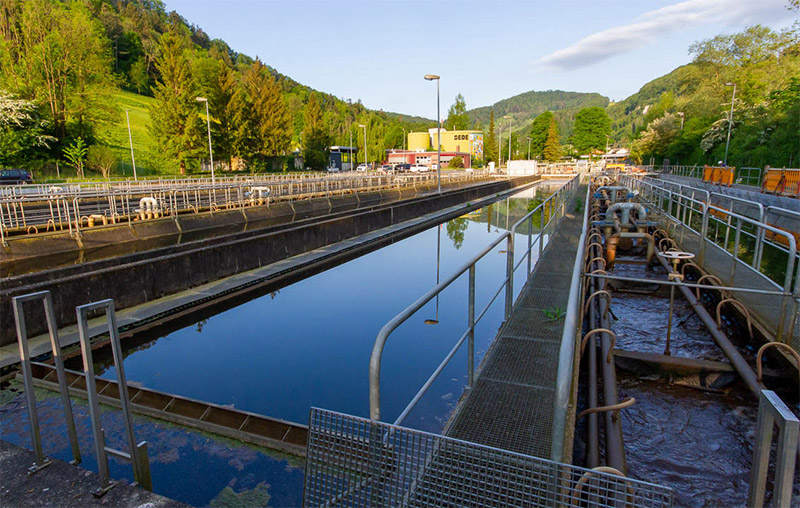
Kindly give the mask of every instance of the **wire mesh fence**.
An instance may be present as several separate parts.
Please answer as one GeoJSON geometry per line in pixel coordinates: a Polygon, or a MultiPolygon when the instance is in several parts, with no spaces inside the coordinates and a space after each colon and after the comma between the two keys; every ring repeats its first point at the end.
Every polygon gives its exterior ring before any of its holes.
{"type": "Polygon", "coordinates": [[[604,472],[590,470],[476,444],[312,407],[310,418],[303,506],[324,507],[349,506],[392,507],[398,506],[475,507],[547,506],[664,507],[672,506],[673,494],[669,488],[604,472]]]}

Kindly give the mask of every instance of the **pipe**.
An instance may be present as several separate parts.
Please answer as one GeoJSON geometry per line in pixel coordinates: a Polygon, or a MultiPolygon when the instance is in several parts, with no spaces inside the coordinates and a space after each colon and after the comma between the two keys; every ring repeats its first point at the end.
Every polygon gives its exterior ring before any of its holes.
{"type": "Polygon", "coordinates": [[[634,232],[619,232],[611,236],[607,242],[606,257],[608,270],[609,269],[613,268],[615,260],[617,246],[621,238],[644,239],[647,243],[647,255],[646,253],[647,266],[649,267],[655,254],[655,242],[653,236],[646,233],[634,232]]]}
{"type": "Polygon", "coordinates": [[[615,217],[616,213],[620,212],[620,221],[622,225],[627,226],[631,224],[630,216],[631,210],[635,209],[638,214],[638,220],[645,220],[647,216],[646,208],[641,203],[627,202],[617,202],[609,207],[606,211],[606,220],[615,217]]]}
{"type": "MultiPolygon", "coordinates": [[[[762,390],[767,388],[758,380],[756,374],[724,333],[719,330],[714,319],[697,299],[690,289],[683,285],[678,286],[684,297],[694,310],[718,345],[723,351],[744,382],[757,398],[759,397],[762,390]]],[[[675,272],[668,262],[660,256],[656,257],[668,272],[675,272]]]]}

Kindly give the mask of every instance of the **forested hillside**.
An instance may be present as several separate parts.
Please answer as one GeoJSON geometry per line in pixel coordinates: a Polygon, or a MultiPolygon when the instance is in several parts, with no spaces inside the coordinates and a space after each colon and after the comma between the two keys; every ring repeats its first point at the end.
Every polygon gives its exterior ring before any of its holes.
{"type": "Polygon", "coordinates": [[[672,163],[691,164],[715,163],[724,159],[732,97],[736,86],[728,164],[735,166],[798,166],[800,151],[800,24],[796,23],[793,29],[777,32],[762,26],[753,26],[740,33],[720,35],[694,44],[689,50],[693,58],[692,62],[646,84],[635,94],[607,108],[612,124],[612,137],[619,146],[630,146],[635,157],[639,160],[659,162],[668,157],[672,163]]]}
{"type": "Polygon", "coordinates": [[[575,114],[581,109],[595,106],[606,107],[609,103],[609,99],[597,93],[585,93],[554,90],[546,91],[529,91],[498,102],[491,106],[477,108],[467,111],[472,123],[478,122],[482,126],[488,125],[490,118],[490,113],[493,109],[496,122],[500,122],[504,116],[510,116],[512,131],[529,130],[534,118],[546,110],[554,113],[562,141],[566,141],[572,131],[575,114]]]}
{"type": "Polygon", "coordinates": [[[208,154],[204,103],[196,101],[196,96],[208,98],[215,160],[239,169],[280,170],[288,166],[287,155],[299,149],[306,155],[306,163],[318,168],[325,165],[324,147],[364,139],[359,124],[367,125],[369,160],[383,159],[383,149],[403,146],[403,130],[421,130],[433,125],[433,121],[369,110],[359,102],[350,103],[302,85],[253,57],[237,52],[220,39],[211,39],[201,28],[188,23],[177,12],[167,12],[161,0],[0,0],[0,167],[16,166],[53,172],[56,159],[65,165],[64,150],[82,140],[95,154],[109,149],[117,161],[116,173],[130,167],[125,110],[129,111],[139,174],[198,170],[208,154]]]}

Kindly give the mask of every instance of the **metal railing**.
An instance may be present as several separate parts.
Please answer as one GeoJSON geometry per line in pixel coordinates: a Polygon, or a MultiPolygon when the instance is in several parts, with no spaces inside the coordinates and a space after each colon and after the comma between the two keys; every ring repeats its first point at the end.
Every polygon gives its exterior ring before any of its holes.
{"type": "MultiPolygon", "coordinates": [[[[737,167],[734,177],[734,183],[747,186],[760,187],[763,176],[763,169],[756,167],[737,167]]],[[[673,175],[698,179],[703,181],[705,166],[700,166],[696,165],[690,166],[673,165],[669,166],[662,166],[660,172],[673,175]]]]}
{"type": "MultiPolygon", "coordinates": [[[[157,216],[176,216],[183,213],[195,213],[206,210],[238,209],[250,206],[318,197],[328,198],[347,193],[385,191],[434,186],[436,174],[375,174],[353,173],[333,175],[308,174],[218,178],[215,184],[204,178],[169,179],[52,185],[29,185],[0,188],[0,241],[5,242],[10,231],[25,234],[38,233],[44,231],[68,230],[71,234],[78,233],[91,222],[106,224],[135,220],[142,211],[141,198],[154,198],[157,216]],[[266,190],[255,195],[255,189],[266,190]]],[[[470,184],[490,177],[486,171],[443,172],[442,179],[444,185],[470,184]]]]}
{"type": "Polygon", "coordinates": [[[308,447],[304,484],[304,507],[469,507],[473,508],[511,506],[541,507],[562,506],[570,507],[587,506],[610,507],[616,506],[659,508],[673,506],[673,492],[669,488],[607,472],[587,469],[433,434],[324,410],[312,408],[310,413],[308,447]]]}
{"type": "Polygon", "coordinates": [[[582,276],[586,250],[586,241],[589,228],[590,198],[591,186],[588,185],[586,194],[582,229],[572,273],[569,293],[571,297],[568,303],[564,321],[564,327],[559,352],[558,367],[556,381],[551,449],[551,456],[553,460],[560,461],[564,460],[564,451],[566,446],[567,434],[566,424],[571,398],[571,392],[576,359],[575,348],[582,330],[583,315],[581,307],[583,303],[577,295],[582,295],[584,280],[582,276]]]}
{"type": "MultiPolygon", "coordinates": [[[[638,190],[640,199],[660,209],[674,224],[679,225],[678,240],[687,249],[686,241],[697,242],[698,263],[708,265],[718,277],[726,278],[729,286],[749,287],[755,285],[783,291],[778,305],[780,309],[775,332],[778,340],[792,335],[797,323],[793,300],[800,297],[800,257],[795,236],[790,232],[763,222],[770,210],[759,203],[726,196],[732,209],[714,205],[712,199],[720,195],[687,186],[650,179],[624,176],[623,180],[629,188],[638,190]],[[763,263],[766,248],[785,253],[785,263],[775,257],[769,272],[764,268],[763,263]],[[747,205],[755,218],[731,211],[736,206],[747,205]],[[687,232],[696,233],[697,239],[686,237],[687,232]],[[724,263],[728,265],[727,273],[723,273],[724,263]]],[[[796,350],[800,345],[794,344],[796,350]]]]}
{"type": "Polygon", "coordinates": [[[764,507],[764,496],[766,488],[774,425],[778,424],[779,434],[776,455],[773,489],[772,505],[778,507],[791,507],[792,493],[800,421],[774,392],[769,390],[762,390],[760,395],[757,425],[747,506],[754,508],[764,507]]]}
{"type": "Polygon", "coordinates": [[[563,216],[568,199],[573,195],[578,186],[580,175],[576,175],[539,205],[514,224],[510,230],[503,233],[448,277],[434,287],[384,325],[377,336],[372,350],[369,367],[370,397],[370,417],[377,421],[381,419],[380,393],[381,362],[384,348],[392,332],[430,301],[464,274],[468,272],[468,319],[467,328],[450,351],[395,421],[395,425],[401,424],[410,412],[461,347],[466,341],[468,345],[468,386],[472,387],[474,380],[474,335],[475,327],[486,314],[495,301],[505,289],[505,318],[509,316],[513,303],[513,279],[515,270],[521,265],[524,258],[528,257],[527,274],[533,269],[530,257],[533,246],[538,245],[541,250],[544,232],[555,227],[555,222],[563,216]],[[505,278],[485,307],[475,317],[475,292],[476,264],[496,247],[506,241],[507,258],[505,278]],[[536,241],[531,241],[532,229],[528,228],[528,237],[527,248],[519,263],[514,266],[514,235],[519,225],[531,221],[536,212],[544,215],[545,209],[550,212],[547,222],[542,222],[536,241]]]}

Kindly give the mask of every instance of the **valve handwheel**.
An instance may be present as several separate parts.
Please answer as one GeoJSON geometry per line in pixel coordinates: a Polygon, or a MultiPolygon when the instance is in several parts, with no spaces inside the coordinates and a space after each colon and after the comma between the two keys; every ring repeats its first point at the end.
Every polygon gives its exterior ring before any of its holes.
{"type": "Polygon", "coordinates": [[[694,254],[689,252],[673,251],[666,251],[662,252],[659,252],[658,255],[673,262],[684,260],[692,259],[696,256],[694,254]]]}

